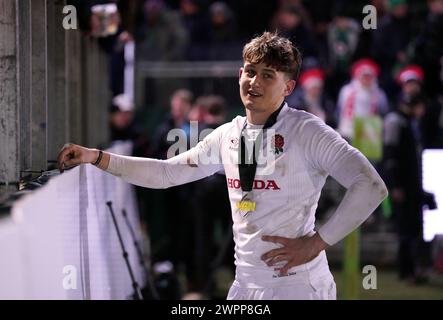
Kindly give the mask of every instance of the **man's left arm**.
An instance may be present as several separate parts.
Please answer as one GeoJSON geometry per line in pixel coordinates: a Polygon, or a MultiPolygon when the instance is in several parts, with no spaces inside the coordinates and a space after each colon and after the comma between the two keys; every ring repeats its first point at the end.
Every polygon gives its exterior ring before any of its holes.
{"type": "Polygon", "coordinates": [[[316,257],[321,251],[338,242],[364,222],[369,216],[381,203],[388,193],[387,189],[382,179],[367,159],[357,150],[351,146],[336,132],[329,127],[316,120],[311,120],[305,125],[300,133],[307,162],[311,164],[314,169],[329,174],[348,190],[335,212],[330,218],[318,231],[314,236],[307,236],[295,239],[271,236],[265,236],[263,240],[282,244],[283,248],[274,249],[264,254],[262,258],[269,266],[281,261],[288,261],[287,265],[281,269],[281,273],[286,273],[291,267],[305,263],[316,257]]]}
{"type": "Polygon", "coordinates": [[[335,132],[327,126],[321,126],[313,136],[310,145],[311,149],[309,153],[315,167],[327,173],[331,176],[348,190],[335,212],[330,218],[318,231],[319,236],[329,245],[335,244],[362,224],[373,212],[387,196],[388,192],[384,182],[375,169],[365,156],[359,151],[351,146],[335,132]]]}

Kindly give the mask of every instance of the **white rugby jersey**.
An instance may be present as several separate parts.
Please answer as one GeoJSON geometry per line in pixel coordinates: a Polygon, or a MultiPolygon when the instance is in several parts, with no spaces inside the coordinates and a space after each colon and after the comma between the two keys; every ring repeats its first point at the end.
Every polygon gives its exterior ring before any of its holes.
{"type": "Polygon", "coordinates": [[[262,235],[269,235],[293,238],[314,234],[315,213],[322,188],[329,174],[349,190],[334,214],[318,231],[322,239],[330,245],[335,244],[362,223],[375,209],[387,195],[385,184],[367,159],[320,119],[306,112],[290,108],[285,104],[280,112],[274,125],[265,131],[262,147],[265,163],[259,164],[253,185],[251,200],[256,202],[256,211],[242,212],[237,208],[237,204],[242,198],[237,161],[238,157],[239,139],[242,129],[246,126],[248,134],[261,127],[248,124],[246,118],[238,116],[230,122],[217,128],[195,147],[186,152],[167,160],[160,160],[122,156],[112,154],[107,171],[137,185],[152,188],[165,188],[194,181],[224,169],[226,176],[232,214],[235,245],[235,259],[237,268],[236,285],[253,288],[286,285],[290,282],[298,282],[330,275],[325,253],[323,252],[312,261],[289,270],[288,276],[278,277],[274,270],[275,266],[269,267],[260,258],[266,252],[277,247],[277,244],[261,240],[262,235]]]}

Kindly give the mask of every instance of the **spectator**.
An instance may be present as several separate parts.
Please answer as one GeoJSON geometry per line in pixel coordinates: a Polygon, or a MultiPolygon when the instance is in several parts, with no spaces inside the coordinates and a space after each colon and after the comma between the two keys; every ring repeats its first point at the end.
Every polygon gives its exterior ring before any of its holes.
{"type": "Polygon", "coordinates": [[[425,24],[424,29],[417,39],[415,50],[415,61],[423,67],[426,80],[424,84],[425,89],[428,94],[435,97],[443,92],[443,10],[443,0],[427,0],[429,11],[425,24]]]}
{"type": "Polygon", "coordinates": [[[154,157],[160,159],[167,159],[168,151],[175,141],[168,141],[167,137],[170,130],[178,128],[183,130],[186,134],[187,137],[189,137],[190,128],[188,120],[188,115],[191,109],[193,95],[188,89],[179,89],[174,92],[170,100],[170,112],[162,123],[158,127],[154,136],[154,157]]]}
{"type": "Polygon", "coordinates": [[[401,87],[402,96],[407,95],[411,95],[415,94],[420,93],[422,89],[421,87],[424,79],[424,75],[423,70],[420,66],[414,65],[409,65],[399,71],[397,78],[397,82],[401,87]]]}
{"type": "Polygon", "coordinates": [[[373,116],[380,117],[385,115],[389,110],[388,102],[384,91],[378,86],[377,79],[379,72],[379,68],[376,63],[369,59],[361,59],[354,63],[351,70],[352,76],[351,82],[343,87],[340,91],[338,100],[339,116],[339,121],[338,130],[346,139],[351,140],[354,138],[354,118],[371,117],[373,116]]]}
{"type": "Polygon", "coordinates": [[[143,18],[137,29],[136,37],[137,53],[139,59],[150,61],[164,60],[168,61],[183,60],[185,53],[185,49],[188,42],[188,38],[186,30],[182,24],[179,15],[166,7],[163,0],[146,0],[143,5],[142,12],[143,18]]]}
{"type": "Polygon", "coordinates": [[[226,3],[218,1],[212,4],[209,8],[211,24],[211,33],[210,60],[238,60],[241,50],[241,44],[237,37],[237,22],[234,14],[226,3]]]}
{"type": "Polygon", "coordinates": [[[346,16],[345,5],[340,1],[340,5],[336,5],[333,19],[328,28],[327,37],[329,53],[328,65],[331,73],[331,96],[337,96],[339,90],[349,78],[349,68],[358,43],[359,35],[361,31],[359,24],[353,19],[346,16]]]}
{"type": "Polygon", "coordinates": [[[297,45],[304,57],[306,63],[314,63],[308,60],[318,60],[318,54],[315,39],[313,33],[305,24],[301,13],[302,7],[291,4],[284,4],[276,13],[271,24],[271,29],[278,32],[283,36],[297,43],[297,45]]]}
{"type": "MultiPolygon", "coordinates": [[[[359,36],[358,43],[353,59],[354,61],[365,57],[372,54],[371,50],[373,41],[374,29],[367,29],[363,28],[359,36]]],[[[374,6],[376,10],[376,15],[377,23],[382,21],[383,17],[387,14],[386,0],[370,0],[370,4],[374,6]]]]}
{"type": "Polygon", "coordinates": [[[121,94],[113,98],[110,111],[111,113],[110,119],[111,125],[111,141],[126,140],[130,139],[134,137],[133,132],[133,126],[132,126],[134,118],[133,109],[133,104],[127,95],[121,94]]]}
{"type": "Polygon", "coordinates": [[[387,115],[384,122],[384,164],[385,180],[391,196],[393,212],[399,238],[398,261],[398,275],[400,279],[411,281],[415,283],[426,280],[425,266],[430,264],[425,254],[426,246],[423,240],[423,225],[422,206],[426,203],[431,208],[435,207],[432,195],[424,192],[422,188],[421,165],[421,152],[420,133],[418,129],[418,121],[423,115],[425,111],[424,98],[419,94],[403,95],[397,110],[387,115]]]}
{"type": "MultiPolygon", "coordinates": [[[[192,197],[192,188],[188,185],[178,186],[164,190],[152,190],[152,199],[154,204],[151,208],[153,217],[151,219],[151,229],[155,226],[157,230],[151,230],[152,238],[154,243],[158,243],[163,245],[153,249],[153,260],[160,265],[171,265],[170,271],[179,272],[184,269],[188,278],[191,271],[192,259],[192,255],[187,254],[187,248],[192,246],[193,236],[191,232],[192,218],[192,214],[190,210],[189,201],[192,197]]],[[[189,141],[190,129],[188,119],[188,114],[191,108],[193,98],[193,94],[189,91],[185,89],[179,89],[173,93],[170,102],[170,112],[165,119],[159,126],[154,134],[153,145],[153,157],[159,159],[167,159],[170,148],[177,141],[172,141],[168,140],[168,135],[172,129],[181,129],[184,135],[179,138],[186,139],[186,148],[181,149],[175,149],[169,157],[176,155],[189,147],[189,141]]],[[[169,298],[176,299],[181,297],[183,288],[177,288],[177,290],[159,290],[161,295],[162,291],[167,292],[169,296],[164,298],[169,298]]],[[[176,281],[170,274],[172,278],[170,282],[174,289],[176,281]]]]}
{"type": "Polygon", "coordinates": [[[204,0],[180,0],[181,19],[189,37],[189,43],[187,48],[186,57],[187,60],[194,61],[207,60],[209,56],[207,48],[210,42],[210,22],[205,12],[204,0]]]}
{"type": "MultiPolygon", "coordinates": [[[[443,127],[440,121],[442,114],[442,102],[437,98],[430,96],[426,102],[426,110],[420,122],[421,140],[424,148],[439,148],[443,147],[443,127]]],[[[401,88],[401,93],[403,96],[407,95],[411,95],[419,93],[423,93],[424,73],[422,67],[415,65],[409,65],[400,71],[397,77],[397,81],[401,88]]]]}
{"type": "Polygon", "coordinates": [[[394,76],[399,69],[406,64],[408,60],[407,53],[407,48],[411,41],[410,20],[408,16],[408,6],[406,0],[388,0],[388,14],[383,17],[380,22],[378,27],[374,32],[372,51],[374,59],[379,63],[381,70],[380,81],[382,88],[386,91],[389,96],[395,97],[398,92],[394,80],[394,76]]]}
{"type": "MultiPolygon", "coordinates": [[[[112,100],[110,111],[110,125],[111,141],[112,143],[127,142],[132,142],[132,151],[128,154],[137,157],[146,157],[151,155],[151,145],[147,134],[135,120],[134,104],[130,98],[125,94],[121,94],[114,97],[112,100]]],[[[135,186],[138,208],[140,215],[141,229],[145,239],[150,239],[149,220],[149,208],[151,204],[149,197],[150,193],[149,190],[135,186]]],[[[145,276],[151,277],[151,275],[149,274],[145,276]]],[[[150,256],[148,262],[150,265],[150,256]]],[[[149,252],[152,250],[149,247],[149,252]]]]}
{"type": "Polygon", "coordinates": [[[336,118],[335,105],[324,93],[324,72],[319,69],[311,69],[302,73],[300,77],[301,90],[295,91],[297,92],[288,98],[288,103],[296,108],[305,110],[315,115],[323,120],[331,127],[336,128],[337,122],[336,118]]]}
{"type": "MultiPolygon", "coordinates": [[[[229,267],[234,275],[233,262],[234,244],[232,238],[232,221],[230,216],[231,212],[228,193],[226,186],[226,178],[224,174],[218,173],[193,183],[193,195],[191,201],[193,222],[192,227],[193,240],[192,255],[194,257],[188,281],[188,289],[194,298],[214,298],[216,291],[215,271],[224,265],[229,267]],[[219,238],[215,237],[219,229],[219,238]]],[[[198,98],[193,109],[195,119],[199,119],[199,131],[203,134],[205,129],[215,129],[225,122],[226,112],[226,101],[220,96],[211,95],[198,98]]]]}

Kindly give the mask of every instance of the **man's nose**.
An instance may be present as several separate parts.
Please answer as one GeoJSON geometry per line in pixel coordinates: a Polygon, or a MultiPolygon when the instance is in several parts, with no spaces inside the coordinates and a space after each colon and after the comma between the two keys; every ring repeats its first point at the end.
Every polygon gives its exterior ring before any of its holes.
{"type": "Polygon", "coordinates": [[[250,83],[251,87],[258,87],[259,85],[259,79],[258,75],[254,75],[256,76],[252,77],[250,83]]]}

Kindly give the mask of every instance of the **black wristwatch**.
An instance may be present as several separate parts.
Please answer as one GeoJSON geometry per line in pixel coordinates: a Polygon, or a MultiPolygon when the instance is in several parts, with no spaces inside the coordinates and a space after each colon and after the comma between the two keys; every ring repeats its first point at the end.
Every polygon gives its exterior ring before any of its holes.
{"type": "Polygon", "coordinates": [[[101,162],[103,155],[103,151],[101,150],[99,150],[99,155],[97,159],[93,164],[95,166],[96,166],[101,162]]]}

